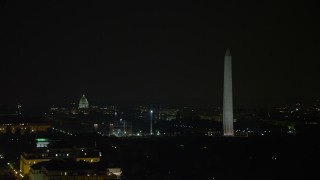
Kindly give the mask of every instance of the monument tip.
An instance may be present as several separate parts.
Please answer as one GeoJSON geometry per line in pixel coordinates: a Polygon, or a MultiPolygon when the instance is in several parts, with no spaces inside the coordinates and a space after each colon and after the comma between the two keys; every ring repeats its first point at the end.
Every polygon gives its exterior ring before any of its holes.
{"type": "Polygon", "coordinates": [[[227,48],[225,55],[226,56],[231,56],[231,54],[229,48],[227,48]]]}

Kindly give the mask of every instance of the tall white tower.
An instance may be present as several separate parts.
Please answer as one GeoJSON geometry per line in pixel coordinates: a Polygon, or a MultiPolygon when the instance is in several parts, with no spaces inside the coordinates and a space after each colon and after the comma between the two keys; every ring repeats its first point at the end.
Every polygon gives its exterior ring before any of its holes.
{"type": "Polygon", "coordinates": [[[224,59],[224,81],[223,100],[223,124],[224,136],[234,136],[233,123],[233,106],[232,87],[232,59],[231,54],[229,49],[227,49],[224,59]]]}

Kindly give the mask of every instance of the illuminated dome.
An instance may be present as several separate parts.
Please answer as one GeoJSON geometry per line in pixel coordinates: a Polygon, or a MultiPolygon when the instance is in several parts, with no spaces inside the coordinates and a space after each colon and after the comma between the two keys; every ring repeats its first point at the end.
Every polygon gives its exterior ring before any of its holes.
{"type": "Polygon", "coordinates": [[[84,109],[89,108],[89,104],[87,99],[86,99],[85,95],[83,95],[79,102],[79,109],[84,109]]]}

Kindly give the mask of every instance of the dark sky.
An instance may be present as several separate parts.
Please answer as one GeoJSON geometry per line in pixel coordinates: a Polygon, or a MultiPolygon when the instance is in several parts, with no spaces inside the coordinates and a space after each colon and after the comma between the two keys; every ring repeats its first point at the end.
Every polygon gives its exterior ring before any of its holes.
{"type": "Polygon", "coordinates": [[[230,48],[233,57],[234,101],[236,107],[249,107],[264,106],[288,99],[311,99],[320,97],[320,72],[319,68],[320,36],[320,12],[319,5],[311,1],[269,1],[265,2],[249,1],[186,1],[127,1],[72,2],[44,1],[35,2],[25,1],[18,3],[9,1],[1,1],[0,70],[1,83],[0,104],[11,104],[20,103],[25,106],[36,107],[67,103],[79,100],[82,94],[86,94],[90,102],[101,103],[137,104],[145,103],[212,105],[222,105],[223,59],[226,48],[230,48]]]}

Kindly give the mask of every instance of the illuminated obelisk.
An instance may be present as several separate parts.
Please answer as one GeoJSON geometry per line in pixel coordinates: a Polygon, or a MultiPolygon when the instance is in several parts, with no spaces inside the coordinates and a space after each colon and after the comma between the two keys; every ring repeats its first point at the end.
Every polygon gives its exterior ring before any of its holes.
{"type": "Polygon", "coordinates": [[[224,136],[234,136],[233,123],[233,106],[232,87],[232,59],[231,54],[229,49],[227,49],[224,59],[224,80],[223,99],[223,122],[224,136]]]}

